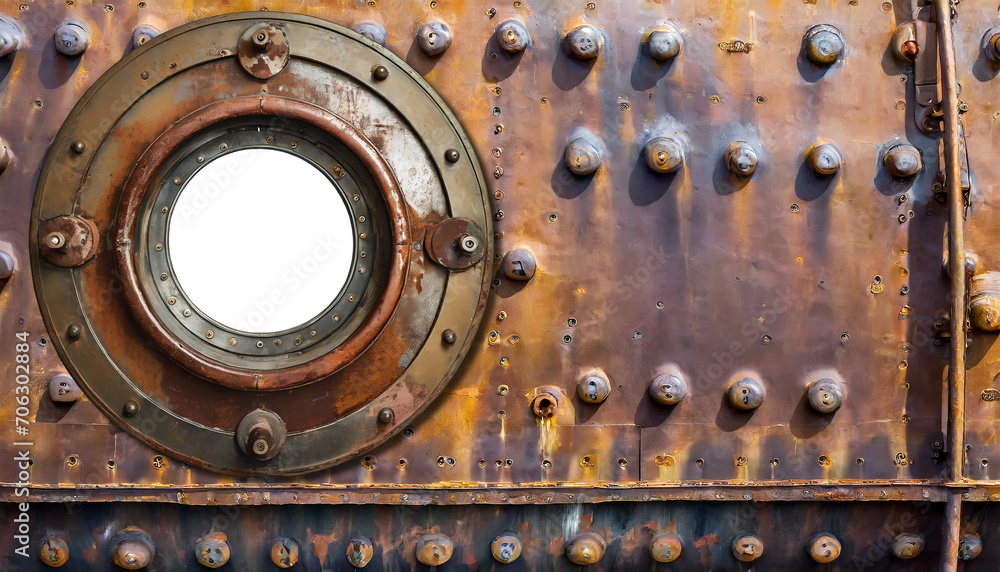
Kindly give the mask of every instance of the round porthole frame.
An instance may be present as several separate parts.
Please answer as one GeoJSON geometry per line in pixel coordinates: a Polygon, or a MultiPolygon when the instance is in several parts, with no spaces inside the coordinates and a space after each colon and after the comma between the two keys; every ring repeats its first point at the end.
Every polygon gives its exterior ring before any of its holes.
{"type": "MultiPolygon", "coordinates": [[[[252,12],[224,15],[193,22],[160,35],[128,55],[99,78],[74,108],[53,142],[38,181],[33,209],[30,245],[36,293],[45,323],[63,362],[98,408],[120,427],[151,446],[193,466],[240,475],[297,475],[332,466],[377,446],[406,426],[440,394],[470,349],[486,307],[492,271],[493,235],[487,184],[474,149],[452,112],[421,76],[386,49],[341,26],[311,16],[252,12]],[[150,207],[145,194],[160,182],[172,151],[190,138],[233,119],[246,116],[302,122],[325,131],[355,131],[353,154],[377,182],[392,226],[385,254],[396,274],[387,273],[364,320],[379,312],[386,322],[367,340],[359,339],[351,356],[336,356],[357,334],[318,357],[344,361],[339,367],[322,367],[315,358],[281,369],[237,368],[216,362],[209,366],[239,373],[214,378],[196,360],[214,361],[193,346],[196,362],[188,363],[169,353],[170,344],[152,338],[134,308],[148,302],[128,273],[141,251],[143,235],[136,235],[137,209],[150,207]],[[269,93],[270,84],[295,79],[297,65],[320,71],[387,108],[420,144],[421,160],[436,177],[435,192],[400,183],[394,176],[390,144],[300,93],[312,93],[307,86],[295,84],[298,95],[269,93]],[[261,410],[281,416],[288,425],[279,453],[263,461],[246,455],[236,436],[238,421],[261,410]],[[42,244],[47,229],[67,218],[92,224],[94,247],[88,258],[68,262],[48,256],[42,244]],[[248,69],[240,63],[241,38],[250,29],[264,25],[281,33],[284,61],[248,69]],[[453,235],[456,229],[479,245],[475,251],[431,258],[426,250],[444,251],[451,247],[424,238],[453,235]],[[180,82],[207,81],[221,73],[231,82],[204,90],[179,88],[180,82]],[[181,92],[191,94],[173,110],[156,103],[181,92]],[[416,192],[440,193],[424,207],[411,203],[416,192]],[[145,122],[140,113],[151,109],[166,114],[145,122]],[[401,286],[397,304],[391,303],[394,279],[401,286]],[[392,205],[393,184],[399,185],[400,203],[392,205]],[[282,380],[282,372],[300,366],[300,373],[282,380]],[[371,73],[376,67],[388,70],[388,75],[371,73]]],[[[163,329],[162,316],[147,326],[163,329]]]]}

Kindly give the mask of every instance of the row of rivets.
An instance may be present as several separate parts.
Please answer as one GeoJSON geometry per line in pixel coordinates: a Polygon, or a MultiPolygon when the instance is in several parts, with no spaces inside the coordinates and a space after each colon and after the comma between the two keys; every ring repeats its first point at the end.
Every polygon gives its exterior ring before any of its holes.
{"type": "MultiPolygon", "coordinates": [[[[122,569],[137,570],[149,565],[157,552],[150,536],[136,527],[127,527],[113,537],[112,561],[122,569]]],[[[564,553],[572,563],[585,566],[600,562],[608,548],[603,536],[594,532],[582,532],[566,543],[564,553]]],[[[454,544],[448,536],[438,533],[426,533],[415,544],[415,559],[427,566],[439,566],[448,562],[454,551],[454,544]]],[[[195,552],[199,563],[208,568],[219,568],[230,561],[231,552],[224,532],[211,532],[196,541],[195,552]]],[[[817,563],[831,563],[841,555],[842,543],[830,532],[822,532],[813,536],[806,545],[807,554],[817,563]]],[[[657,562],[666,563],[676,561],[683,551],[683,540],[678,534],[662,532],[653,536],[648,548],[652,558],[657,562]]],[[[503,532],[491,542],[491,554],[500,563],[510,563],[518,559],[522,551],[522,542],[515,532],[503,532]]],[[[732,539],[731,550],[734,558],[741,562],[753,562],[764,554],[764,542],[755,534],[740,534],[732,539]]],[[[38,546],[38,556],[42,562],[52,567],[60,567],[69,560],[69,548],[65,540],[47,535],[38,546]]],[[[906,560],[915,558],[921,554],[925,544],[923,534],[902,531],[892,539],[892,552],[897,558],[906,560]]],[[[270,547],[270,558],[277,567],[284,569],[291,568],[298,562],[299,546],[294,539],[278,536],[270,547]]],[[[374,551],[373,541],[365,537],[353,537],[346,548],[346,558],[353,567],[363,568],[371,561],[374,551]]],[[[961,560],[971,560],[979,556],[982,550],[981,537],[975,533],[964,533],[960,539],[959,556],[961,560]]]]}

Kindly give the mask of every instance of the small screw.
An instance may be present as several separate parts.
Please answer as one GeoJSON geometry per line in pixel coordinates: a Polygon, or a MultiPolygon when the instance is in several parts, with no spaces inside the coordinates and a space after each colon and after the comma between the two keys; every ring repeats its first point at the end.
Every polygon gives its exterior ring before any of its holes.
{"type": "Polygon", "coordinates": [[[148,71],[142,71],[140,75],[143,80],[145,80],[149,78],[149,74],[148,71]]]}

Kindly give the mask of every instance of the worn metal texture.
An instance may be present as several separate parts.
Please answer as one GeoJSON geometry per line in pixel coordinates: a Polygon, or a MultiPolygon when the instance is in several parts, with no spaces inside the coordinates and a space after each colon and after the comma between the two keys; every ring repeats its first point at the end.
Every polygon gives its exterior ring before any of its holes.
{"type": "MultiPolygon", "coordinates": [[[[228,0],[205,6],[162,0],[98,3],[26,0],[0,6],[0,16],[24,32],[16,53],[0,58],[0,135],[12,158],[0,175],[0,250],[13,257],[15,271],[0,291],[1,459],[29,450],[33,506],[32,551],[44,534],[64,533],[76,569],[103,569],[111,536],[128,523],[146,527],[161,548],[156,570],[197,569],[193,543],[216,527],[228,535],[234,569],[265,568],[271,538],[280,534],[298,539],[302,570],[348,569],[343,550],[357,533],[375,540],[375,569],[420,569],[412,551],[420,532],[439,529],[455,541],[455,555],[441,570],[491,569],[489,541],[509,528],[521,534],[525,549],[511,570],[573,570],[561,547],[591,518],[610,546],[596,570],[656,570],[646,547],[653,530],[675,527],[685,542],[678,570],[741,570],[728,545],[740,531],[760,535],[766,551],[755,570],[812,570],[804,549],[813,533],[833,532],[844,547],[832,570],[918,570],[953,569],[955,531],[980,533],[984,550],[957,570],[998,569],[1000,355],[996,331],[968,330],[964,408],[949,393],[950,343],[967,324],[948,282],[949,207],[944,195],[946,138],[919,130],[914,67],[893,56],[893,32],[914,16],[910,1],[723,2],[522,0],[517,2],[228,0]],[[421,75],[458,117],[487,176],[493,216],[493,281],[482,324],[450,383],[426,410],[380,446],[332,467],[299,476],[242,477],[217,474],[163,454],[120,428],[86,397],[68,405],[48,399],[48,379],[68,370],[49,339],[74,339],[65,324],[47,332],[33,287],[29,253],[33,195],[46,154],[74,105],[99,77],[133,49],[133,32],[142,25],[165,31],[222,13],[263,10],[312,16],[351,28],[368,21],[385,27],[388,48],[421,75]],[[828,67],[813,64],[802,36],[815,25],[834,26],[843,36],[844,52],[828,67]],[[16,435],[16,357],[30,355],[30,438],[16,435]],[[668,136],[684,154],[679,170],[660,175],[647,165],[646,142],[668,136]],[[90,47],[69,59],[56,51],[51,33],[69,19],[86,24],[90,47]],[[675,27],[684,41],[676,58],[654,61],[642,42],[652,27],[675,27]],[[913,177],[892,178],[882,152],[902,142],[919,150],[923,168],[913,177]],[[844,404],[832,414],[811,409],[806,386],[821,377],[841,383],[844,404]],[[562,42],[580,24],[594,24],[603,38],[597,58],[579,61],[562,42]],[[765,390],[760,408],[738,412],[725,397],[730,382],[750,376],[765,390]],[[677,371],[689,393],[677,406],[660,405],[647,392],[655,376],[677,371]],[[593,174],[575,175],[566,164],[567,144],[585,128],[600,140],[586,155],[593,174]],[[569,403],[551,420],[537,420],[530,402],[545,385],[561,388],[569,403]],[[601,404],[584,403],[576,393],[577,382],[596,368],[606,373],[612,391],[601,404]],[[431,21],[450,27],[452,45],[432,57],[422,50],[417,30],[431,21]],[[893,558],[890,537],[911,529],[926,536],[926,547],[916,560],[893,558]],[[528,249],[538,266],[528,281],[508,279],[502,263],[514,249],[528,249]],[[532,36],[524,51],[507,52],[493,32],[513,18],[532,36]],[[732,173],[726,149],[745,141],[758,159],[750,177],[732,173]],[[831,144],[842,161],[832,176],[814,173],[818,145],[831,144]],[[17,352],[17,332],[28,332],[29,352],[17,352]]],[[[995,2],[964,0],[952,7],[961,153],[960,184],[971,183],[962,245],[977,274],[999,271],[996,149],[1000,64],[989,56],[989,31],[1000,25],[995,2]]],[[[214,383],[175,384],[185,370],[158,352],[129,314],[106,242],[82,273],[92,279],[82,295],[101,307],[101,327],[119,340],[107,349],[126,373],[148,373],[155,399],[180,404],[204,426],[235,425],[252,398],[236,398],[214,383]]],[[[406,294],[373,350],[403,360],[405,343],[439,343],[435,304],[448,282],[426,255],[414,253],[422,291],[406,294]]],[[[414,120],[360,89],[336,98],[315,69],[295,63],[296,36],[287,37],[293,63],[274,73],[273,84],[324,99],[333,113],[397,127],[414,120]]],[[[193,95],[180,87],[128,112],[155,136],[172,122],[160,109],[252,93],[255,80],[245,75],[193,95]]],[[[337,404],[311,409],[308,393],[275,392],[291,430],[364,407],[385,385],[352,384],[337,404]]],[[[413,155],[427,152],[416,141],[399,139],[384,148],[395,177],[408,189],[427,183],[413,155]]],[[[6,460],[0,467],[3,560],[21,564],[9,547],[20,469],[6,460]]],[[[407,213],[424,229],[433,229],[449,206],[435,187],[407,213]]],[[[234,52],[190,75],[217,79],[238,71],[237,34],[225,40],[234,52]]],[[[120,186],[128,173],[109,168],[97,182],[120,186]]],[[[374,369],[362,358],[350,366],[357,378],[373,378],[374,369]]],[[[934,76],[935,59],[924,59],[921,74],[934,76]]],[[[125,93],[106,108],[120,108],[136,94],[125,93]]]]}

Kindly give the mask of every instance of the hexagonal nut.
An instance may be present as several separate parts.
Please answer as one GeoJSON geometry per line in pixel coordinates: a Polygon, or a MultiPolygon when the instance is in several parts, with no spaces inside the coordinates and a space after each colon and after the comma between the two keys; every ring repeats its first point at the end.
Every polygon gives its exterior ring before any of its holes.
{"type": "Polygon", "coordinates": [[[818,563],[830,563],[837,559],[841,553],[842,547],[840,542],[834,535],[825,532],[816,535],[810,539],[807,550],[810,557],[818,563]]]}
{"type": "Polygon", "coordinates": [[[445,535],[433,533],[429,533],[422,536],[416,544],[416,556],[418,561],[427,566],[438,566],[447,562],[453,554],[454,546],[451,540],[445,535]]]}
{"type": "Polygon", "coordinates": [[[958,555],[960,560],[967,561],[977,558],[981,554],[983,546],[981,538],[978,533],[963,533],[960,540],[958,555]]]}
{"type": "Polygon", "coordinates": [[[761,406],[764,401],[765,393],[763,388],[759,381],[749,376],[740,376],[732,381],[727,390],[727,397],[731,406],[737,410],[748,411],[754,410],[761,406]]]}
{"type": "Polygon", "coordinates": [[[680,140],[670,136],[657,136],[650,139],[644,147],[644,153],[647,166],[654,172],[660,174],[668,174],[677,171],[683,165],[685,157],[685,146],[680,140]]]}
{"type": "Polygon", "coordinates": [[[814,172],[819,175],[826,176],[833,175],[839,171],[843,162],[843,158],[840,152],[833,144],[827,143],[822,143],[811,148],[807,156],[807,163],[814,172]]]}
{"type": "Polygon", "coordinates": [[[114,536],[111,543],[113,547],[111,557],[114,564],[126,570],[139,570],[149,565],[156,553],[154,544],[148,534],[136,527],[127,527],[114,536]]]}
{"type": "Polygon", "coordinates": [[[903,532],[895,536],[892,543],[892,550],[894,555],[898,558],[905,560],[915,558],[922,552],[925,542],[923,536],[917,533],[909,532],[903,532]]]}
{"type": "Polygon", "coordinates": [[[842,32],[834,26],[822,24],[811,27],[804,36],[805,50],[807,58],[813,63],[819,66],[827,66],[831,65],[841,58],[845,49],[845,40],[842,32]]]}
{"type": "Polygon", "coordinates": [[[512,19],[504,22],[496,29],[495,38],[502,49],[507,52],[513,54],[524,51],[529,44],[531,39],[528,30],[522,21],[512,19]]]}
{"type": "Polygon", "coordinates": [[[417,31],[416,38],[419,46],[428,56],[435,56],[440,54],[447,50],[452,43],[452,34],[449,27],[444,22],[430,22],[420,26],[417,31]]]}
{"type": "Polygon", "coordinates": [[[649,387],[649,394],[652,399],[658,403],[665,405],[675,405],[683,400],[688,394],[687,384],[683,376],[677,373],[664,373],[656,376],[652,381],[649,387]]]}
{"type": "Polygon", "coordinates": [[[602,559],[607,547],[606,542],[603,537],[596,533],[592,532],[583,532],[574,537],[565,547],[565,555],[572,563],[584,566],[598,562],[602,559]]]}
{"type": "Polygon", "coordinates": [[[837,380],[830,378],[822,378],[814,380],[810,383],[807,389],[807,394],[810,405],[815,411],[824,414],[829,414],[835,412],[842,406],[844,397],[841,384],[837,380]]]}
{"type": "Polygon", "coordinates": [[[597,404],[604,402],[610,394],[610,384],[606,376],[603,372],[595,371],[579,379],[577,386],[577,395],[584,403],[597,404]]]}
{"type": "Polygon", "coordinates": [[[513,532],[506,532],[497,536],[491,544],[491,552],[494,559],[501,563],[508,564],[518,559],[522,551],[522,543],[519,537],[513,532]]]}
{"type": "Polygon", "coordinates": [[[270,552],[270,557],[273,564],[279,568],[285,569],[290,568],[298,562],[299,554],[299,546],[296,540],[286,537],[278,537],[273,541],[270,552]]]}
{"type": "Polygon", "coordinates": [[[374,549],[372,541],[366,537],[353,537],[350,542],[347,548],[347,559],[350,564],[356,568],[361,568],[366,566],[371,560],[374,553],[374,549]]]}
{"type": "Polygon", "coordinates": [[[653,537],[650,543],[649,549],[651,556],[656,562],[665,563],[672,562],[678,559],[682,551],[683,543],[678,535],[671,533],[659,533],[653,537]]]}
{"type": "Polygon", "coordinates": [[[57,27],[54,34],[54,43],[57,51],[65,56],[72,57],[82,54],[89,46],[89,33],[84,24],[77,22],[67,22],[57,27]]]}
{"type": "Polygon", "coordinates": [[[586,176],[595,173],[601,166],[605,157],[606,149],[601,139],[588,130],[581,129],[568,139],[564,158],[564,162],[569,171],[578,176],[586,176]]]}
{"type": "Polygon", "coordinates": [[[198,539],[195,546],[195,554],[198,561],[201,565],[210,568],[218,568],[229,562],[231,554],[227,539],[227,535],[223,532],[212,532],[198,539]]]}
{"type": "Polygon", "coordinates": [[[645,36],[643,41],[647,51],[653,59],[663,62],[669,60],[679,55],[683,47],[683,38],[676,28],[670,25],[663,25],[649,31],[645,36]]]}
{"type": "Polygon", "coordinates": [[[503,264],[504,273],[507,278],[518,281],[529,281],[534,276],[536,269],[536,263],[534,258],[530,251],[521,247],[512,249],[507,255],[503,264]]]}
{"type": "Polygon", "coordinates": [[[80,387],[70,375],[65,373],[55,374],[50,380],[49,385],[49,394],[52,401],[62,403],[75,402],[82,394],[80,387]]]}
{"type": "Polygon", "coordinates": [[[732,543],[732,552],[735,558],[742,562],[751,562],[761,557],[764,552],[763,542],[755,535],[747,534],[736,537],[732,543]]]}
{"type": "Polygon", "coordinates": [[[69,548],[65,540],[59,537],[45,536],[42,540],[38,547],[37,553],[41,562],[50,567],[61,567],[68,561],[69,555],[69,548]]]}
{"type": "Polygon", "coordinates": [[[581,59],[593,59],[598,57],[603,50],[604,44],[604,34],[598,27],[588,24],[584,24],[574,29],[567,34],[564,40],[564,45],[567,52],[574,57],[581,59]]]}

